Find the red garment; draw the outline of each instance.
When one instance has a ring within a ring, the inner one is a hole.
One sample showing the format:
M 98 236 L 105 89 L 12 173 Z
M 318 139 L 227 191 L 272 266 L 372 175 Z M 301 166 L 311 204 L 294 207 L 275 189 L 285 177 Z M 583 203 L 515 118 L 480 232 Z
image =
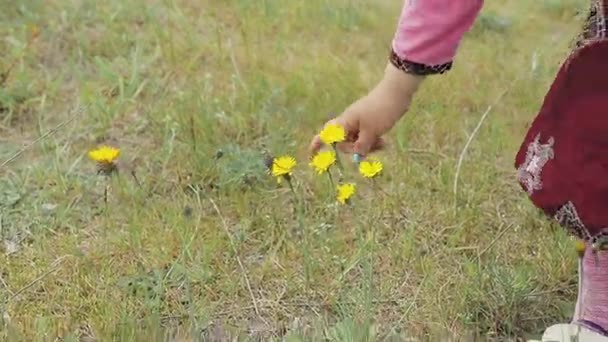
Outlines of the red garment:
M 580 279 L 579 297 L 573 323 L 582 325 L 608 337 L 608 256 L 607 251 L 595 249 L 608 241 L 608 42 L 606 35 L 608 1 L 596 0 L 593 5 L 584 30 L 577 42 L 577 48 L 561 67 L 517 154 L 515 161 L 520 185 L 527 191 L 532 202 L 547 214 L 554 217 L 561 225 L 579 238 L 586 240 L 587 250 L 579 269 Z
M 562 65 L 545 99 L 538 115 L 533 122 L 516 157 L 515 165 L 518 170 L 518 179 L 520 184 L 528 193 L 533 203 L 547 214 L 553 216 L 564 226 L 579 237 L 594 242 L 601 235 L 608 234 L 608 41 L 603 40 L 590 43 L 580 48 Z

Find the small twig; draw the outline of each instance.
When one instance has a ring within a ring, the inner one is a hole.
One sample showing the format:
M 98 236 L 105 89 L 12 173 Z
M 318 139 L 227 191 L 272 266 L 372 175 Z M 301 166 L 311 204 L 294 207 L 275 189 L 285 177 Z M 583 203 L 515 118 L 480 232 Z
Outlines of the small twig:
M 444 154 L 440 152 L 437 152 L 429 150 L 419 149 L 411 148 L 406 150 L 410 153 L 421 154 L 426 154 L 438 156 L 443 158 L 445 159 L 449 158 Z
M 450 248 L 450 251 L 465 251 L 476 250 L 479 248 L 475 246 L 460 246 L 462 247 L 458 247 Z
M 413 308 L 419 296 L 428 276 L 428 274 L 426 274 L 419 285 L 413 298 L 412 301 L 402 316 L 398 325 L 396 326 L 400 326 L 403 321 L 403 319 L 407 317 Z
M 24 152 L 40 141 L 55 133 L 68 124 L 72 122 L 75 118 L 81 114 L 88 105 L 84 107 L 81 107 L 76 113 L 66 120 L 62 122 L 54 128 L 48 131 L 44 134 L 18 151 L 8 159 L 3 162 L 0 166 L 0 169 L 16 159 Z
M 478 259 L 479 258 L 494 246 L 497 241 L 511 228 L 514 224 L 511 223 L 500 232 L 489 245 L 484 248 L 478 255 Z
M 563 291 L 562 287 L 557 289 L 553 289 L 549 290 L 541 291 L 534 292 L 534 291 L 527 294 L 526 297 L 533 297 L 546 295 L 553 294 Z
M 245 82 L 244 82 L 240 72 L 234 51 L 231 40 L 230 39 L 228 43 L 230 52 L 229 56 L 235 72 L 235 74 L 244 91 L 247 93 L 248 92 L 248 88 Z
M 196 135 L 194 118 L 193 114 L 191 114 L 190 119 L 190 133 L 191 135 L 193 152 L 196 154 L 197 150 L 197 142 Z
M 14 296 L 14 294 L 10 289 L 5 281 L 2 276 L 2 274 L 0 274 L 0 282 L 3 286 L 8 292 L 11 296 Z
M 456 207 L 457 194 L 458 186 L 458 181 L 461 168 L 466 152 L 469 146 L 476 135 L 482 124 L 486 118 L 489 114 L 492 108 L 491 104 L 484 113 L 480 119 L 477 125 L 470 136 L 460 154 L 459 159 L 457 165 L 455 176 L 453 189 L 454 199 L 454 206 Z
M 254 307 L 256 314 L 263 320 L 260 314 L 256 299 L 253 293 L 248 276 L 240 258 L 233 238 L 230 232 L 226 221 L 218 206 L 212 198 L 208 197 L 208 199 L 216 212 L 221 219 L 223 228 L 229 239 L 230 243 L 232 249 L 244 279 Z
M 16 292 L 9 297 L 6 301 L 7 304 L 19 295 L 27 290 L 43 279 L 50 274 L 58 270 L 60 265 L 66 257 L 67 256 L 63 256 L 53 262 L 53 267 L 35 279 L 27 285 Z
M 508 87 L 495 99 L 494 103 L 489 106 L 481 117 L 477 125 L 469 137 L 467 141 L 460 154 L 456 170 L 454 181 L 453 191 L 454 201 L 454 208 L 457 208 L 457 203 L 458 183 L 460 172 L 465 155 L 470 145 L 477 134 L 483 123 L 487 117 L 490 113 L 493 107 L 498 104 L 505 95 L 513 88 L 514 84 L 518 81 L 523 77 L 524 73 L 521 73 L 521 75 L 512 81 Z
M 141 182 L 140 182 L 139 178 L 138 178 L 135 170 L 132 170 L 131 173 L 132 178 L 135 180 L 137 186 L 141 188 L 142 186 Z

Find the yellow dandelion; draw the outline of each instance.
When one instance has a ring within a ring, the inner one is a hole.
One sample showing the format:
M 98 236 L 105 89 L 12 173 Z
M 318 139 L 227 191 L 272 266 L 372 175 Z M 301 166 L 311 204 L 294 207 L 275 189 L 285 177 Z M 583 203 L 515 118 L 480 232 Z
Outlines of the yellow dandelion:
M 282 156 L 274 159 L 272 165 L 271 172 L 273 176 L 277 177 L 278 182 L 281 182 L 282 178 L 284 178 L 288 180 L 297 164 L 296 160 L 290 156 Z
M 117 170 L 116 164 L 115 163 L 118 158 L 120 154 L 120 150 L 116 148 L 108 146 L 101 146 L 96 149 L 89 151 L 88 155 L 91 160 L 97 162 L 98 166 L 98 171 L 101 173 L 109 174 Z
M 37 39 L 40 34 L 40 29 L 37 25 L 33 24 L 31 25 L 29 25 L 29 29 L 30 33 L 32 39 Z
M 578 255 L 578 256 L 582 258 L 584 256 L 586 248 L 585 242 L 582 240 L 578 239 L 575 243 L 575 249 Z
M 356 188 L 355 184 L 351 183 L 345 183 L 347 184 L 338 185 L 337 188 L 337 199 L 340 203 L 345 204 L 347 203 L 354 194 L 356 190 Z
M 328 171 L 331 166 L 336 162 L 336 155 L 334 151 L 328 150 L 330 151 L 325 151 L 317 153 L 313 158 L 310 164 L 310 166 L 314 167 L 319 174 L 321 174 Z
M 362 161 L 359 165 L 359 171 L 361 175 L 367 178 L 374 178 L 378 176 L 382 171 L 383 169 L 383 165 L 380 161 L 376 161 L 372 160 L 373 161 Z
M 319 136 L 322 142 L 327 145 L 333 145 L 336 143 L 344 141 L 346 138 L 346 134 L 345 129 L 341 126 L 337 124 L 330 124 L 325 126 L 323 130 L 321 131 Z
M 90 151 L 88 155 L 90 159 L 98 163 L 103 164 L 110 164 L 115 162 L 118 158 L 120 154 L 120 150 L 109 146 L 102 146 L 98 148 Z

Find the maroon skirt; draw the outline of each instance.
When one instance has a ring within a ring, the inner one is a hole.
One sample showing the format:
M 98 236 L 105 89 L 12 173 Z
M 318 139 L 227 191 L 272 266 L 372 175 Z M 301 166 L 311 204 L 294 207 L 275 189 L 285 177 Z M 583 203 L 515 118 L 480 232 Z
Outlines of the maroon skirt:
M 528 194 L 532 202 L 577 237 L 595 243 L 606 238 L 608 234 L 608 41 L 603 39 L 589 42 L 581 46 L 564 62 L 548 92 L 537 116 L 533 121 L 516 156 L 515 163 L 519 183 Z

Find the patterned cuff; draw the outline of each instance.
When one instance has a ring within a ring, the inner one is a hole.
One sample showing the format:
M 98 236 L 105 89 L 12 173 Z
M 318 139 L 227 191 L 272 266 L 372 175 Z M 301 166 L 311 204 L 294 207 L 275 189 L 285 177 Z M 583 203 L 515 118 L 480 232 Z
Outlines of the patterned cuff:
M 607 10 L 608 1 L 604 0 L 594 0 L 592 3 L 588 13 L 587 18 L 584 24 L 582 32 L 578 36 L 575 42 L 575 48 L 580 48 L 592 42 L 606 39 L 607 35 L 608 19 Z
M 390 62 L 397 68 L 407 73 L 422 76 L 438 74 L 442 74 L 451 69 L 452 65 L 451 61 L 443 64 L 435 65 L 427 65 L 410 61 L 405 59 L 400 58 L 395 51 L 391 48 L 390 57 Z

